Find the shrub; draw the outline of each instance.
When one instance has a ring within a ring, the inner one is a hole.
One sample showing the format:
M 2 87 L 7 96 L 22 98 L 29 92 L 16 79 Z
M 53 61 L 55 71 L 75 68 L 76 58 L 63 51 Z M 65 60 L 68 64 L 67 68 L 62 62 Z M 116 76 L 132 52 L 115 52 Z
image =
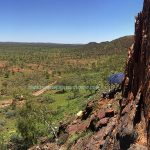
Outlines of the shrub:
M 7 89 L 1 89 L 0 91 L 0 95 L 6 95 L 7 93 Z
M 12 110 L 10 110 L 5 113 L 6 117 L 7 118 L 11 118 L 16 116 L 16 112 Z
M 52 96 L 48 94 L 46 95 L 42 96 L 44 97 L 38 98 L 38 100 L 39 102 L 44 103 L 54 103 L 55 101 L 56 100 L 52 97 L 50 97 Z
M 43 98 L 43 102 L 50 103 L 54 103 L 55 101 L 56 100 L 52 97 L 50 96 L 52 95 L 45 95 Z
M 23 138 L 17 134 L 12 134 L 10 137 L 10 141 L 14 143 L 21 143 L 23 140 Z
M 0 126 L 4 126 L 6 122 L 4 120 L 0 120 Z
M 29 145 L 37 143 L 38 136 L 39 137 L 44 136 L 49 134 L 51 129 L 50 127 L 51 125 L 51 115 L 48 109 L 45 107 L 41 105 L 42 106 L 38 106 L 31 102 L 27 101 L 24 107 L 22 108 L 18 111 L 17 128 L 19 132 L 24 139 L 24 143 L 25 141 L 26 145 Z
M 10 137 L 10 141 L 8 145 L 8 147 L 11 147 L 11 149 L 16 150 L 25 150 L 29 147 L 28 146 L 24 141 L 24 140 L 21 136 L 16 133 L 12 134 Z
M 4 140 L 4 138 L 2 134 L 0 134 L 0 150 L 7 150 L 7 146 Z

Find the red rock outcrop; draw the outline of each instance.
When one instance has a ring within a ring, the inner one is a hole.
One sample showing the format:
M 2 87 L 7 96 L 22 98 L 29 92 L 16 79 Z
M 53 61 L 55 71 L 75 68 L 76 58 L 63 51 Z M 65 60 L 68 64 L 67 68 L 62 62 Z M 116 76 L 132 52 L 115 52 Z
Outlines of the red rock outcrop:
M 129 50 L 128 55 L 129 55 L 126 67 L 126 77 L 123 86 L 123 97 L 124 97 L 122 101 L 121 108 L 122 108 L 119 123 L 117 137 L 118 135 L 118 140 L 122 149 L 125 145 L 129 147 L 132 142 L 127 140 L 130 138 L 132 139 L 133 134 L 136 132 L 140 136 L 142 135 L 143 142 L 142 143 L 150 149 L 150 115 L 149 117 L 150 111 L 150 0 L 145 0 L 144 2 L 143 11 L 136 16 L 135 33 L 135 41 L 133 45 Z M 139 130 L 137 129 L 137 125 L 139 128 L 139 124 L 142 124 L 143 128 L 143 131 Z M 140 140 L 136 142 L 140 142 Z

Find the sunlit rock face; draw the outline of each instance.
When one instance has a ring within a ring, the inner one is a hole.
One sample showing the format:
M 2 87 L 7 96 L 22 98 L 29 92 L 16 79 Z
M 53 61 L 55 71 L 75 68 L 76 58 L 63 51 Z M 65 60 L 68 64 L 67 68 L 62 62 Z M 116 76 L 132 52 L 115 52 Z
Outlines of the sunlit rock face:
M 146 119 L 143 123 L 143 127 L 145 127 L 145 135 L 147 136 L 148 140 L 148 148 L 150 148 L 150 0 L 145 0 L 144 2 L 143 11 L 137 15 L 136 19 L 135 28 L 135 40 L 134 44 L 129 50 L 128 55 L 129 55 L 126 67 L 126 80 L 128 80 L 128 83 L 124 82 L 123 95 L 127 99 L 127 103 L 133 103 L 133 107 L 135 107 L 136 113 L 131 120 L 132 121 L 133 120 L 134 121 L 132 127 L 134 128 L 137 123 L 141 121 L 143 121 L 142 118 L 143 117 Z M 145 126 L 144 124 L 145 121 Z

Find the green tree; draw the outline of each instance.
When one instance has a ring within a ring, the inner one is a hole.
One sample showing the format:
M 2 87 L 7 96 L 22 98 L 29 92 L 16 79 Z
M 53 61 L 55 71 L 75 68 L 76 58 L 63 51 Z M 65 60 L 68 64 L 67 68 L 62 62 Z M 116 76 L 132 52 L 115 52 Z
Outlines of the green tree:
M 37 106 L 31 102 L 27 101 L 29 102 L 26 102 L 25 106 L 19 110 L 18 115 L 17 124 L 17 128 L 22 137 L 23 137 L 26 144 L 27 145 L 29 145 L 37 143 L 37 138 L 41 136 L 45 136 L 49 134 L 50 135 L 52 131 L 51 120 L 51 112 L 44 106 Z

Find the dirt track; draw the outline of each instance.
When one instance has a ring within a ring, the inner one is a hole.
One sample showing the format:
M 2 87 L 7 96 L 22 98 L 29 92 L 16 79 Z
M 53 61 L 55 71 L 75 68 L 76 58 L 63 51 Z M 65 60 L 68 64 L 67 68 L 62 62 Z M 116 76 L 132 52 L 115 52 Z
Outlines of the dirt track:
M 33 96 L 38 96 L 42 94 L 46 91 L 51 88 L 51 86 L 55 85 L 57 82 L 58 81 L 54 81 L 54 82 L 40 90 L 33 93 Z
M 46 91 L 51 88 L 51 86 L 55 85 L 57 82 L 57 80 L 55 81 L 49 85 L 44 87 L 44 88 L 40 90 L 33 93 L 33 96 L 38 96 L 42 94 Z M 0 108 L 4 108 L 10 106 L 11 105 L 13 100 L 11 99 L 7 99 L 9 100 L 4 100 L 0 101 Z M 20 103 L 17 104 L 20 105 L 24 102 L 20 102 Z M 59 79 L 62 77 L 58 77 Z
M 46 91 L 50 89 L 52 85 L 53 86 L 54 85 L 59 81 L 57 80 L 55 81 L 49 85 L 44 87 L 43 89 L 37 91 L 32 94 L 34 96 L 39 96 L 45 92 Z M 58 75 L 58 79 L 61 79 L 63 77 L 59 76 Z

